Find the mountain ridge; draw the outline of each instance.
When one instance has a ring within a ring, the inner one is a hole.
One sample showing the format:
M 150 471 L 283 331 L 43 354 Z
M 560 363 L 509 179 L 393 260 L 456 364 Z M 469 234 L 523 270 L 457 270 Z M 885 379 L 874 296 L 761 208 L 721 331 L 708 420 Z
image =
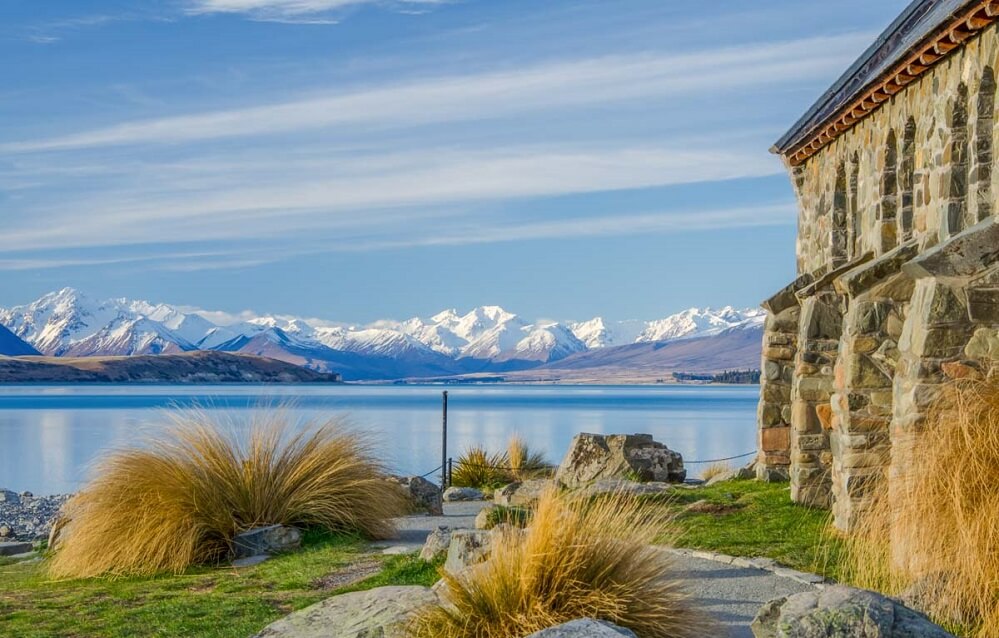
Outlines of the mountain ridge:
M 96 299 L 69 287 L 22 305 L 0 310 L 0 325 L 6 325 L 16 337 L 48 356 L 89 356 L 171 354 L 210 350 L 270 357 L 323 372 L 339 371 L 350 380 L 381 380 L 516 371 L 552 365 L 560 361 L 604 349 L 643 343 L 685 340 L 717 335 L 727 330 L 750 330 L 763 324 L 762 309 L 692 308 L 658 320 L 610 322 L 599 316 L 585 321 L 532 321 L 498 306 L 479 306 L 464 314 L 451 307 L 427 318 L 415 317 L 402 321 L 386 319 L 359 326 L 332 321 L 281 315 L 263 315 L 227 322 L 209 319 L 224 314 L 129 298 Z

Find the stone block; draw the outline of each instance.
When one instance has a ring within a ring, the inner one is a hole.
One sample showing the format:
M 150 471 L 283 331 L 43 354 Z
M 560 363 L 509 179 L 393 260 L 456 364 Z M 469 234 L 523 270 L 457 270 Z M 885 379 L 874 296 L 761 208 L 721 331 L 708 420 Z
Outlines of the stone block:
M 236 535 L 233 540 L 233 548 L 235 559 L 244 558 L 267 554 L 271 554 L 289 551 L 299 548 L 301 541 L 301 533 L 296 528 L 280 525 L 274 525 L 251 529 Z
M 781 413 L 781 408 L 782 406 L 770 403 L 765 403 L 760 405 L 760 414 L 759 418 L 761 427 L 767 428 L 768 427 L 780 426 L 782 424 Z
M 781 427 L 777 428 L 765 428 L 760 431 L 760 445 L 765 453 L 781 452 L 785 452 L 791 448 L 791 428 L 787 427 Z
M 815 410 L 816 416 L 819 421 L 821 427 L 824 431 L 828 431 L 832 429 L 833 421 L 833 409 L 831 403 L 823 403 L 815 406 Z
M 803 451 L 816 451 L 828 448 L 828 436 L 824 434 L 809 434 L 807 435 L 798 435 L 795 439 L 797 449 Z

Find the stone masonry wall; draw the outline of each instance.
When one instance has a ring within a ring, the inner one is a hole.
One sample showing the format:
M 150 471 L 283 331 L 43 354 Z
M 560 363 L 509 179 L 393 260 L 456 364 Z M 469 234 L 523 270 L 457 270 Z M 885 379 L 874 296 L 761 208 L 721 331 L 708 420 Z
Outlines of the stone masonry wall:
M 996 135 L 996 69 L 999 64 L 999 27 L 993 24 L 791 172 L 791 181 L 799 206 L 797 253 L 798 279 L 763 304 L 769 313 L 764 339 L 763 378 L 759 411 L 759 474 L 769 478 L 790 476 L 792 499 L 806 505 L 832 508 L 837 528 L 850 531 L 878 482 L 888 479 L 889 492 L 918 467 L 918 435 L 926 425 L 926 412 L 945 384 L 956 378 L 984 374 L 999 361 L 999 222 L 994 215 L 998 210 L 999 174 L 992 166 Z

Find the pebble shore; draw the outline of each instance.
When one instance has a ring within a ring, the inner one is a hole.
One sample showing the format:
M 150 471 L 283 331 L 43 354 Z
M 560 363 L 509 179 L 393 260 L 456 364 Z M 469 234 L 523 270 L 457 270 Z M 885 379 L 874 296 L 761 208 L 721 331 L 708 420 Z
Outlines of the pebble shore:
M 29 492 L 18 493 L 0 488 L 0 541 L 31 541 L 47 539 L 53 522 L 62 506 L 71 495 L 67 494 L 36 497 Z

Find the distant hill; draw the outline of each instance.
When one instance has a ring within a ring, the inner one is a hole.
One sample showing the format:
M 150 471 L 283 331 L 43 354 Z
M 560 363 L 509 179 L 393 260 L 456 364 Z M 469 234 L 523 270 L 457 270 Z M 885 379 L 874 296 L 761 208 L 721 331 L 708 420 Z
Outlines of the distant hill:
M 711 335 L 678 340 L 635 344 L 590 350 L 531 370 L 502 374 L 505 381 L 538 382 L 650 382 L 672 380 L 673 372 L 714 375 L 725 371 L 758 368 L 760 364 L 760 346 L 762 339 L 762 325 L 752 325 L 744 327 L 733 328 Z
M 335 372 L 352 381 L 380 381 L 454 377 L 473 374 L 503 376 L 518 371 L 536 370 L 545 376 L 557 370 L 612 371 L 619 376 L 634 356 L 636 378 L 645 378 L 657 370 L 668 378 L 672 371 L 695 373 L 726 359 L 712 350 L 708 337 L 720 337 L 727 331 L 761 327 L 765 316 L 761 309 L 693 308 L 656 320 L 608 321 L 599 316 L 583 321 L 531 320 L 497 306 L 481 306 L 464 313 L 451 308 L 429 317 L 415 317 L 402 321 L 384 319 L 365 325 L 351 325 L 331 319 L 307 318 L 279 314 L 259 315 L 248 312 L 239 316 L 126 298 L 97 299 L 68 287 L 23 305 L 0 309 L 0 324 L 43 355 L 58 357 L 165 355 L 201 351 L 215 351 L 268 357 L 320 372 Z M 670 357 L 676 356 L 678 366 L 656 364 L 662 353 L 640 358 L 639 352 L 657 353 L 663 343 L 691 342 L 667 351 Z M 729 358 L 740 364 L 752 358 L 757 368 L 760 348 L 757 342 L 754 355 L 741 359 L 735 351 Z M 679 365 L 682 359 L 697 364 L 688 368 Z M 708 350 L 700 356 L 694 351 L 704 345 Z M 610 381 L 593 377 L 594 382 Z
M 217 352 L 199 351 L 180 354 L 103 357 L 0 357 L 0 383 L 126 383 L 333 383 L 339 380 L 338 375 L 319 372 L 284 362 L 255 356 Z
M 0 325 L 0 355 L 9 356 L 40 355 L 37 350 L 14 334 L 2 325 Z

